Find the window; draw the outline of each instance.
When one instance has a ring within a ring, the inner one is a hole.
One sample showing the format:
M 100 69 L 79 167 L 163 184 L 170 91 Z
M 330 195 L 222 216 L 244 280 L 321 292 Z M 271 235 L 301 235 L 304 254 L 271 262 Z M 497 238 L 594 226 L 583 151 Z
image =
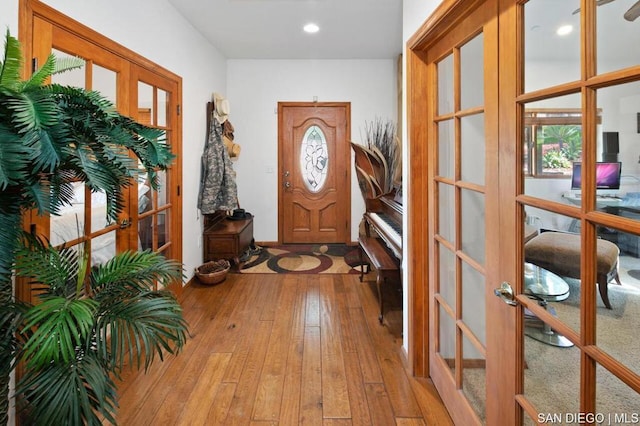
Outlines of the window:
M 525 114 L 524 143 L 524 169 L 526 175 L 535 177 L 548 176 L 571 176 L 572 162 L 581 161 L 582 153 L 582 113 L 580 109 L 526 109 Z M 598 111 L 598 124 L 600 124 L 600 111 Z

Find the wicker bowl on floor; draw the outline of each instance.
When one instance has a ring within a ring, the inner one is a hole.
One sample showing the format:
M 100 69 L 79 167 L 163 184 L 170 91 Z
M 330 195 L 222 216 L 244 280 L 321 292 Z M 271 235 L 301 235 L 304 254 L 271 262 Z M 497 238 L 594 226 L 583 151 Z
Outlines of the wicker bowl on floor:
M 195 273 L 197 277 L 202 284 L 211 285 L 219 284 L 225 280 L 230 267 L 230 261 L 221 258 L 220 260 L 212 261 L 206 263 L 196 268 Z

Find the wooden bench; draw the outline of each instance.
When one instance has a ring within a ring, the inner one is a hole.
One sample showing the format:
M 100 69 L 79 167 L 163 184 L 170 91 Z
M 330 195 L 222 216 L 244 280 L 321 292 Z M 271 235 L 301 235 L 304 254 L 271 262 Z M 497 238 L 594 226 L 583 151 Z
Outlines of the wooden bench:
M 364 259 L 365 255 L 370 266 L 376 273 L 376 283 L 380 309 L 379 317 L 378 318 L 381 324 L 383 321 L 383 300 L 381 290 L 381 285 L 386 282 L 388 278 L 400 280 L 400 273 L 399 260 L 388 252 L 383 241 L 373 237 L 360 236 L 358 240 L 360 251 L 361 268 L 360 281 L 363 282 L 365 264 Z

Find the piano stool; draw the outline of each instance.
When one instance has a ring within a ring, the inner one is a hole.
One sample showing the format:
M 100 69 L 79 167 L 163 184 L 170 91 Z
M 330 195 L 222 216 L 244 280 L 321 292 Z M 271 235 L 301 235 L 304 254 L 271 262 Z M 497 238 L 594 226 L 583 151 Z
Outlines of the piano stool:
M 367 258 L 370 266 L 376 273 L 376 283 L 380 309 L 379 317 L 378 318 L 381 324 L 383 321 L 383 300 L 381 290 L 381 285 L 387 282 L 387 278 L 400 280 L 400 267 L 399 260 L 394 256 L 390 254 L 382 240 L 374 237 L 360 236 L 358 240 L 360 251 L 361 268 L 360 281 L 363 282 L 365 262 L 364 261 L 364 255 Z

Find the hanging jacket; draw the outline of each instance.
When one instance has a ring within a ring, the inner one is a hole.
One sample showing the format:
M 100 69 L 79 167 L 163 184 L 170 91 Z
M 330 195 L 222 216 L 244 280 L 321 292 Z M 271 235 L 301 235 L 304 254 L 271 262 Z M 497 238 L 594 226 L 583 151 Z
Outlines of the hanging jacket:
M 221 210 L 232 210 L 238 207 L 237 186 L 231 160 L 224 145 L 222 137 L 223 132 L 221 124 L 213 117 L 213 104 L 209 103 L 207 107 L 208 131 L 208 136 L 206 141 L 201 163 L 201 171 L 200 190 L 198 200 L 198 206 L 202 214 L 211 214 Z

